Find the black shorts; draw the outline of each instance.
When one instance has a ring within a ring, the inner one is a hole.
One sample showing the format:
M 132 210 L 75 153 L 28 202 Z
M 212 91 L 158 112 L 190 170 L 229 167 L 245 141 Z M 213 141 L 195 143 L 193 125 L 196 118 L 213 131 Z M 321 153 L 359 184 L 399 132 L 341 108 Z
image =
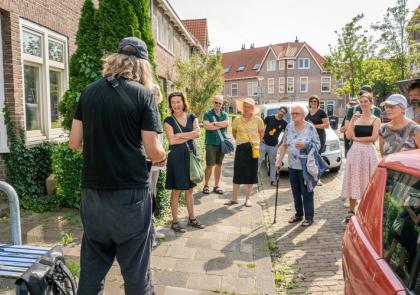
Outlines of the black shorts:
M 221 149 L 220 145 L 218 145 L 206 144 L 205 149 L 206 147 L 206 165 L 209 166 L 218 165 L 222 165 L 224 155 L 221 151 Z

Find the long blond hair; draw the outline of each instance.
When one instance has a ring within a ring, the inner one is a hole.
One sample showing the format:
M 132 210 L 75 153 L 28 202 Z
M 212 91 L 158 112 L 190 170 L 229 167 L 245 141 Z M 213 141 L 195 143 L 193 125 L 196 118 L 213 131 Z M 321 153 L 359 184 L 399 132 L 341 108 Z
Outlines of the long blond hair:
M 114 78 L 121 76 L 127 79 L 136 81 L 140 83 L 149 89 L 152 89 L 154 83 L 153 81 L 152 70 L 150 64 L 147 60 L 138 58 L 136 56 L 116 53 L 114 53 L 107 56 L 102 60 L 104 61 L 103 68 L 103 74 L 105 78 L 111 76 Z

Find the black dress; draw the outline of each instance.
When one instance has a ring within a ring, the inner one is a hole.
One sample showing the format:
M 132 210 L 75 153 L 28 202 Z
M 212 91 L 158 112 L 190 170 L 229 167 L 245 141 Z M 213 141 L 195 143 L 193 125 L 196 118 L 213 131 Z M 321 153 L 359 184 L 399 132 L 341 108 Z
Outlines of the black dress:
M 323 119 L 328 117 L 324 110 L 323 110 L 319 108 L 315 114 L 311 115 L 310 110 L 309 112 L 305 118 L 306 121 L 310 122 L 315 125 L 321 124 L 323 123 Z M 324 152 L 326 140 L 326 133 L 325 129 L 320 128 L 316 128 L 320 141 L 321 148 L 320 146 L 319 153 L 320 153 Z
M 167 171 L 165 188 L 168 189 L 183 190 L 187 190 L 197 185 L 190 181 L 189 172 L 189 152 L 186 143 L 181 144 L 170 145 L 169 150 L 170 150 L 167 161 Z M 164 123 L 168 123 L 172 128 L 174 134 L 180 133 L 179 126 L 182 130 L 182 132 L 191 132 L 193 129 L 193 124 L 196 117 L 192 114 L 187 114 L 187 123 L 185 127 L 178 122 L 178 126 L 175 121 L 175 118 L 171 116 L 164 119 Z M 194 140 L 189 140 L 187 143 L 192 151 L 197 154 L 195 145 Z

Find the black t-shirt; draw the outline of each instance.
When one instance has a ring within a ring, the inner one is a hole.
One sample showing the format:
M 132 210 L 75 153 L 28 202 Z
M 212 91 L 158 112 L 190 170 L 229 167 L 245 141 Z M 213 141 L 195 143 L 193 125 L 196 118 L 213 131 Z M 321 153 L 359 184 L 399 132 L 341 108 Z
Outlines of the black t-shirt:
M 310 122 L 315 125 L 324 123 L 323 122 L 322 119 L 327 118 L 329 118 L 328 117 L 324 110 L 320 109 L 318 109 L 316 113 L 313 115 L 309 112 L 305 118 L 306 121 Z M 321 139 L 321 136 L 325 137 L 326 136 L 325 129 L 320 129 L 316 128 L 318 134 Z
M 141 139 L 141 130 L 162 133 L 162 128 L 156 104 L 152 92 L 137 82 L 119 78 L 119 84 L 126 93 L 132 104 L 124 102 L 115 89 L 104 79 L 98 80 L 87 86 L 80 97 L 74 119 L 82 121 L 83 125 L 83 149 L 84 161 L 82 175 L 82 187 L 98 189 L 126 189 L 147 187 L 149 183 L 145 152 Z
M 264 119 L 264 122 L 266 126 L 265 129 L 264 134 L 263 141 L 266 145 L 273 146 L 277 145 L 278 143 L 278 138 L 282 131 L 284 131 L 287 125 L 287 122 L 283 119 L 279 120 L 273 115 L 274 116 L 269 116 Z

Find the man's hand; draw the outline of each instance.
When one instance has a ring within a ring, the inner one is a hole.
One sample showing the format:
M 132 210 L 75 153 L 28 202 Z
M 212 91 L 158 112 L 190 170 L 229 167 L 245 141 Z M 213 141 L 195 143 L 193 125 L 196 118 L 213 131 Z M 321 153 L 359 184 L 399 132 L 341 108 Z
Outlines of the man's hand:
M 280 171 L 283 165 L 283 162 L 279 159 L 277 161 L 276 159 L 276 164 L 275 164 L 277 172 L 278 171 Z
M 305 143 L 304 143 L 301 141 L 300 141 L 296 143 L 295 146 L 296 148 L 300 150 L 305 149 Z

